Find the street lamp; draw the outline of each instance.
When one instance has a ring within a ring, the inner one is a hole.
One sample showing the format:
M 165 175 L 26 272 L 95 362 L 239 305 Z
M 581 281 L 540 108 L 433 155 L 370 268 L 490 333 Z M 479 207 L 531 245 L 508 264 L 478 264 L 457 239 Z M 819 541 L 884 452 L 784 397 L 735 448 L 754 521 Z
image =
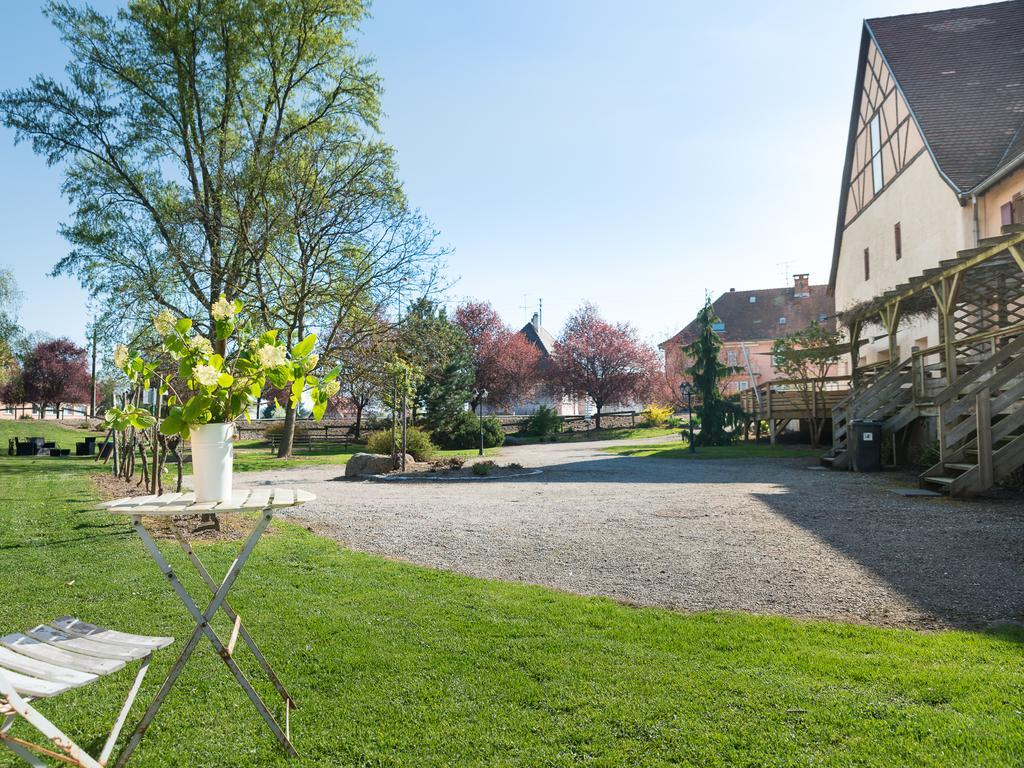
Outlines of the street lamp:
M 695 452 L 694 436 L 693 431 L 692 406 L 692 384 L 688 381 L 682 381 L 679 386 L 680 393 L 686 402 L 688 413 L 689 435 L 689 452 Z
M 478 392 L 479 408 L 479 422 L 480 436 L 479 455 L 484 456 L 484 437 L 483 414 L 484 400 L 488 393 L 486 389 L 481 388 Z

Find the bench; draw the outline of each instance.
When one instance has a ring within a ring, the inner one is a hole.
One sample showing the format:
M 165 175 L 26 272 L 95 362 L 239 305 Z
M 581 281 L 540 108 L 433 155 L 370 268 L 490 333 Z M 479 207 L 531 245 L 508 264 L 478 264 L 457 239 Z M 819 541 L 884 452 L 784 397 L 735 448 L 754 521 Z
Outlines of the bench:
M 320 431 L 303 430 L 295 433 L 292 443 L 293 449 L 304 447 L 308 453 L 312 453 L 314 447 L 321 449 L 343 448 L 350 445 L 355 441 L 350 427 L 328 427 Z M 282 440 L 281 436 L 274 435 L 266 438 L 270 446 L 271 453 L 275 453 L 278 449 Z
M 0 719 L 0 742 L 32 766 L 43 766 L 36 754 L 85 768 L 102 768 L 108 761 L 147 671 L 153 653 L 171 644 L 174 638 L 129 634 L 99 627 L 72 617 L 63 617 L 27 630 L 0 637 Z M 135 661 L 142 661 L 141 666 L 99 756 L 94 759 L 37 710 L 31 702 L 56 696 L 72 689 L 89 685 Z M 20 717 L 43 735 L 48 743 L 44 746 L 11 735 L 9 730 Z

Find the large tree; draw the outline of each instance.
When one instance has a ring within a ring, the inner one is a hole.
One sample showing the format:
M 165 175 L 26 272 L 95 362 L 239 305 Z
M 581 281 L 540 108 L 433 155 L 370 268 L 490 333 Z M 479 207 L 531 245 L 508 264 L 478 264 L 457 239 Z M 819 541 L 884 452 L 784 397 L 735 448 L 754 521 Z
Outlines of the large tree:
M 0 387 L 16 375 L 18 367 L 15 352 L 16 344 L 21 333 L 21 329 L 17 319 L 17 314 L 20 302 L 20 294 L 13 273 L 7 269 L 0 269 Z
M 88 289 L 148 314 L 158 305 L 195 319 L 212 332 L 211 307 L 222 293 L 232 298 L 246 294 L 269 250 L 282 234 L 283 220 L 277 195 L 291 149 L 311 133 L 362 126 L 372 130 L 378 125 L 380 84 L 367 59 L 356 55 L 351 35 L 367 11 L 361 0 L 221 0 L 217 2 L 132 0 L 116 17 L 107 17 L 86 6 L 52 0 L 44 8 L 71 51 L 64 80 L 38 76 L 27 87 L 0 94 L 0 116 L 19 141 L 26 140 L 52 164 L 65 164 L 64 190 L 72 205 L 72 221 L 63 229 L 74 250 L 55 267 L 58 273 L 76 273 Z
M 602 411 L 609 404 L 624 403 L 645 397 L 659 367 L 658 358 L 653 349 L 639 339 L 635 330 L 626 323 L 613 324 L 602 319 L 593 305 L 585 304 L 570 317 L 555 344 L 548 374 L 555 390 L 569 395 L 589 397 L 596 407 L 596 427 L 600 429 Z
M 58 415 L 63 404 L 87 402 L 90 394 L 90 382 L 86 350 L 65 338 L 38 343 L 25 357 L 21 373 L 21 388 L 25 400 L 36 405 L 40 411 L 40 418 L 44 417 L 46 406 L 52 406 Z
M 498 406 L 509 407 L 528 396 L 536 385 L 539 374 L 540 351 L 521 334 L 514 332 L 507 326 L 489 303 L 468 301 L 460 305 L 456 311 L 455 320 L 465 333 L 472 351 L 475 374 L 472 407 L 476 408 L 479 404 L 478 392 L 487 390 L 487 403 Z
M 428 429 L 441 435 L 449 434 L 455 428 L 466 404 L 473 399 L 474 372 L 471 347 L 464 331 L 450 320 L 444 307 L 428 298 L 421 298 L 413 303 L 402 320 L 398 332 L 398 356 L 421 373 L 422 377 L 416 390 L 415 401 L 416 409 L 422 412 Z

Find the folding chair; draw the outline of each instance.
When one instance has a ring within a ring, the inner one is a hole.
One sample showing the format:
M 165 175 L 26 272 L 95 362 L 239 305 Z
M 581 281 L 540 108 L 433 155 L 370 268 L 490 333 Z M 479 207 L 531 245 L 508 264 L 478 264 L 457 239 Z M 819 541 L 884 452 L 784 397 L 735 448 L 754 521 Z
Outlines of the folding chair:
M 0 639 L 0 741 L 34 768 L 45 768 L 46 764 L 36 754 L 83 768 L 102 768 L 108 761 L 150 664 L 152 653 L 171 644 L 174 638 L 143 636 L 119 632 L 92 625 L 71 617 L 62 617 L 46 625 L 41 624 L 23 633 L 12 633 Z M 142 660 L 142 664 L 98 759 L 89 755 L 31 705 L 34 700 L 53 697 L 70 689 L 90 684 L 136 660 Z M 12 736 L 9 730 L 21 717 L 48 739 L 49 745 L 43 746 Z

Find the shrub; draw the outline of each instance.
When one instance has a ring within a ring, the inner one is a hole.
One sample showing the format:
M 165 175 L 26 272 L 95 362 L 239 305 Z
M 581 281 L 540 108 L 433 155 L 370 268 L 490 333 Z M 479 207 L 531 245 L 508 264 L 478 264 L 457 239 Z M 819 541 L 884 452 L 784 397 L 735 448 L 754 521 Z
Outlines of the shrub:
M 522 427 L 522 432 L 527 435 L 538 437 L 542 439 L 553 438 L 561 432 L 562 426 L 562 418 L 552 407 L 542 406 L 525 421 Z
M 643 416 L 642 425 L 648 427 L 659 427 L 666 424 L 673 414 L 673 409 L 667 406 L 663 406 L 656 404 L 649 404 L 644 409 L 642 413 Z
M 474 476 L 488 476 L 497 466 L 495 462 L 489 460 L 487 461 L 478 462 L 472 465 L 471 470 Z
M 524 469 L 523 465 L 517 462 L 513 462 L 509 464 L 508 463 L 507 468 L 511 470 L 518 471 Z
M 411 426 L 407 428 L 406 443 L 407 452 L 417 461 L 428 461 L 437 449 L 427 433 L 420 429 Z M 395 435 L 396 446 L 392 441 L 392 435 L 390 430 L 383 430 L 368 434 L 366 439 L 367 449 L 372 454 L 389 455 L 401 449 L 401 436 L 400 429 Z
M 452 426 L 450 433 L 435 433 L 434 437 L 445 447 L 451 449 L 469 449 L 479 447 L 480 443 L 480 422 L 478 417 L 469 411 L 464 411 Z M 499 420 L 494 417 L 485 417 L 483 420 L 484 448 L 498 447 L 504 444 L 505 438 L 505 433 Z
M 460 456 L 443 457 L 432 462 L 432 466 L 434 470 L 456 471 L 460 469 L 464 466 L 466 459 Z

